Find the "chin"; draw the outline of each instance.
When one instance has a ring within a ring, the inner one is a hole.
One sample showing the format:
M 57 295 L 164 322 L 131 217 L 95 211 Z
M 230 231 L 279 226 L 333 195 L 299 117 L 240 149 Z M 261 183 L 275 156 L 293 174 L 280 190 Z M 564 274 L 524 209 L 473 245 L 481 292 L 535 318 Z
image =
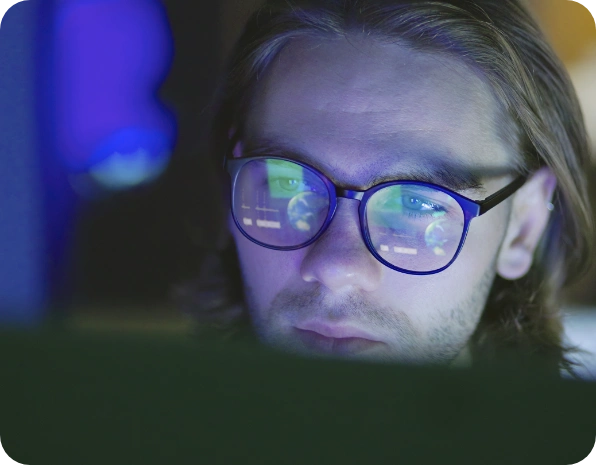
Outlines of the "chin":
M 432 366 L 450 365 L 455 357 L 444 354 L 416 354 L 411 351 L 391 347 L 385 343 L 377 341 L 360 340 L 356 338 L 345 338 L 337 341 L 317 335 L 306 334 L 300 339 L 279 336 L 268 338 L 261 338 L 262 343 L 275 350 L 305 358 L 314 359 L 352 361 L 387 364 L 394 364 L 414 366 Z

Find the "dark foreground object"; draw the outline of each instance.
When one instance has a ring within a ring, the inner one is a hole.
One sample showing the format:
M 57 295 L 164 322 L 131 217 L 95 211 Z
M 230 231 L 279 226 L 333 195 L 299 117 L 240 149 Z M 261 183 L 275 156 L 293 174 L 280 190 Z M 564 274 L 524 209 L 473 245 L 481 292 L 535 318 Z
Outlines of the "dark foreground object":
M 510 366 L 465 370 L 449 370 L 307 360 L 275 354 L 246 344 L 201 344 L 188 338 L 87 334 L 47 331 L 28 333 L 0 331 L 0 362 L 2 369 L 0 393 L 0 441 L 13 460 L 30 465 L 53 464 L 283 464 L 517 464 L 568 465 L 582 460 L 592 450 L 596 436 L 596 385 L 549 378 Z

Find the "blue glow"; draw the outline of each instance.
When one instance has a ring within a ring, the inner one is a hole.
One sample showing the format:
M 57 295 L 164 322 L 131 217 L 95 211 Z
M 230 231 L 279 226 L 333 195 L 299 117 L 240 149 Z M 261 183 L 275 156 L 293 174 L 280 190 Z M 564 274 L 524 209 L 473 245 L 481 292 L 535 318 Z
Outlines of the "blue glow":
M 173 114 L 157 97 L 157 92 L 170 67 L 173 55 L 173 41 L 163 6 L 156 0 L 65 0 L 59 4 L 55 16 L 55 133 L 58 153 L 63 163 L 71 173 L 87 173 L 102 186 L 109 189 L 121 189 L 133 187 L 156 179 L 166 168 L 175 143 L 176 124 Z
M 170 155 L 168 140 L 163 134 L 133 128 L 129 128 L 116 133 L 100 146 L 93 158 L 101 160 L 89 168 L 89 172 L 93 178 L 104 187 L 115 190 L 129 188 L 155 180 L 167 167 Z

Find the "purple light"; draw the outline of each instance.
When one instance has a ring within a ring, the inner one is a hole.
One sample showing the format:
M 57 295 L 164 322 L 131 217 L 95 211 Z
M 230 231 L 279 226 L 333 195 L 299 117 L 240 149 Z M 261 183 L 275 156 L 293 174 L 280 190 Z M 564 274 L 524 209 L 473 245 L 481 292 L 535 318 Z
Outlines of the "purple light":
M 58 153 L 68 170 L 74 173 L 88 172 L 102 184 L 110 188 L 126 188 L 154 179 L 167 165 L 175 140 L 175 123 L 172 113 L 158 101 L 156 93 L 170 66 L 173 53 L 172 38 L 163 7 L 156 0 L 65 0 L 57 5 L 55 34 L 55 115 L 54 128 Z

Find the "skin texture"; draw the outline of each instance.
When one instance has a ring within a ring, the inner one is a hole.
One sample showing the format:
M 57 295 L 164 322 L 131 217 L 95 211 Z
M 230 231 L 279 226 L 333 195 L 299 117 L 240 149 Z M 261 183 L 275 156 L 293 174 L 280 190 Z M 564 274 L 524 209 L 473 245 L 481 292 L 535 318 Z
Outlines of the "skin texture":
M 527 273 L 534 249 L 549 216 L 545 206 L 556 184 L 549 171 L 538 172 L 514 197 L 472 221 L 466 242 L 455 264 L 439 274 L 424 276 L 407 275 L 387 268 L 370 255 L 361 236 L 358 219 L 358 201 L 340 198 L 335 218 L 326 232 L 313 244 L 297 251 L 275 251 L 261 247 L 244 238 L 230 218 L 230 229 L 236 243 L 244 279 L 246 299 L 257 335 L 266 344 L 301 354 L 408 363 L 450 363 L 462 353 L 479 320 L 496 273 L 510 280 Z M 366 189 L 382 180 L 403 178 L 417 166 L 450 160 L 475 170 L 506 170 L 515 166 L 517 153 L 499 137 L 500 110 L 486 82 L 475 72 L 453 57 L 414 51 L 402 45 L 382 43 L 368 37 L 353 37 L 297 39 L 284 49 L 261 80 L 247 120 L 244 140 L 233 151 L 237 158 L 265 139 L 291 148 L 337 184 L 354 189 Z M 512 175 L 483 177 L 481 188 L 459 191 L 462 195 L 480 201 L 512 181 Z

